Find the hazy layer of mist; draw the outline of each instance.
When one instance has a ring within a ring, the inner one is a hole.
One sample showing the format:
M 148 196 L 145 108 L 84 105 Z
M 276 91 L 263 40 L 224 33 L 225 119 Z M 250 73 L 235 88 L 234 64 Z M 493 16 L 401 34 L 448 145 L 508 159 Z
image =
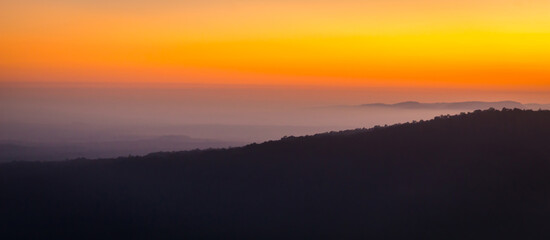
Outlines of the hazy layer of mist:
M 375 99 L 387 100 L 378 91 L 351 91 L 347 94 L 337 89 L 331 93 L 330 89 L 300 89 L 237 87 L 140 88 L 120 87 L 25 87 L 3 88 L 0 100 L 0 144 L 3 158 L 12 157 L 24 151 L 29 159 L 29 152 L 40 152 L 33 159 L 40 159 L 40 156 L 51 155 L 50 159 L 84 157 L 112 157 L 131 154 L 143 154 L 155 151 L 172 151 L 199 148 L 238 146 L 250 143 L 278 139 L 284 136 L 313 134 L 321 132 L 368 127 L 430 118 L 443 114 L 454 114 L 475 109 L 475 105 L 469 109 L 421 106 L 412 108 L 363 104 L 379 102 Z M 397 92 L 391 96 L 395 99 L 405 99 Z

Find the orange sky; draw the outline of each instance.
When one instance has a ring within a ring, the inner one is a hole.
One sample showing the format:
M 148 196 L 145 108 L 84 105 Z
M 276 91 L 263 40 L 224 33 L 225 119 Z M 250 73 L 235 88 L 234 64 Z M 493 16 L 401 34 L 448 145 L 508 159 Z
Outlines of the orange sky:
M 303 0 L 293 1 L 234 1 L 222 0 L 186 1 L 182 3 L 168 0 L 154 1 L 60 0 L 45 1 L 23 0 L 0 2 L 0 82 L 84 82 L 161 84 L 165 82 L 211 84 L 299 85 L 323 85 L 336 86 L 493 89 L 531 91 L 550 91 L 550 1 L 546 0 L 390 0 L 360 1 L 356 0 L 322 1 Z

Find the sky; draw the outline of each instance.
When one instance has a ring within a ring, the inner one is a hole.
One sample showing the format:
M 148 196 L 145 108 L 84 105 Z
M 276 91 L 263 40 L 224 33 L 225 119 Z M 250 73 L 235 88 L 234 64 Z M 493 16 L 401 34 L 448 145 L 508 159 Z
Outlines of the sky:
M 215 0 L 185 1 L 159 0 L 155 1 L 59 0 L 46 1 L 32 0 L 0 2 L 0 26 L 2 33 L 0 40 L 0 81 L 4 83 L 86 83 L 131 86 L 142 85 L 185 84 L 355 87 L 429 89 L 470 89 L 474 91 L 497 91 L 550 92 L 550 3 L 546 0 L 386 0 L 358 1 L 354 0 L 322 1 L 303 0 L 289 1 L 246 0 L 242 1 Z M 540 101 L 550 101 L 549 97 Z

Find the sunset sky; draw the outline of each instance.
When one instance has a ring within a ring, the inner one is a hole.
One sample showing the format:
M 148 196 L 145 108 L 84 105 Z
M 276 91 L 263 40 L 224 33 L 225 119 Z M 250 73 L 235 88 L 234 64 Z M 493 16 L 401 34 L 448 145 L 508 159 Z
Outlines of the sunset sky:
M 427 119 L 443 114 L 456 114 L 474 109 L 382 109 L 351 107 L 369 103 L 491 101 L 514 101 L 550 109 L 550 1 L 546 0 L 304 0 L 245 0 L 241 1 L 219 0 L 9 0 L 0 2 L 0 141 L 16 142 L 55 141 L 66 143 L 159 137 L 171 135 L 242 142 L 273 140 L 288 135 L 302 135 Z
M 550 92 L 550 0 L 375 0 L 371 1 L 345 0 L 336 1 L 288 0 L 276 1 L 258 0 L 254 1 L 204 0 L 177 1 L 167 0 L 114 1 L 100 0 L 20 0 L 0 2 L 0 26 L 2 33 L 0 40 L 0 82 L 5 83 L 96 83 L 126 85 L 199 84 L 245 85 L 362 87 L 427 89 L 436 88 L 487 91 Z M 550 102 L 550 96 L 540 100 Z

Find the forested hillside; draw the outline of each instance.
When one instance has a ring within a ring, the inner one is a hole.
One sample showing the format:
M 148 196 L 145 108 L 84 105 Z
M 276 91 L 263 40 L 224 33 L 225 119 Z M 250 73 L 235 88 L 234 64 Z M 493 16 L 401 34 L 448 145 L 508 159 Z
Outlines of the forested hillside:
M 550 111 L 491 110 L 451 116 L 443 116 L 427 121 L 298 137 L 287 137 L 280 140 L 228 149 L 154 153 L 146 156 L 96 160 L 81 159 L 63 162 L 14 162 L 0 165 L 0 234 L 11 239 L 26 237 L 37 239 L 104 239 L 108 238 L 151 239 L 244 239 L 326 238 L 339 239 L 495 239 L 503 237 L 522 239 L 544 238 L 550 225 Z

